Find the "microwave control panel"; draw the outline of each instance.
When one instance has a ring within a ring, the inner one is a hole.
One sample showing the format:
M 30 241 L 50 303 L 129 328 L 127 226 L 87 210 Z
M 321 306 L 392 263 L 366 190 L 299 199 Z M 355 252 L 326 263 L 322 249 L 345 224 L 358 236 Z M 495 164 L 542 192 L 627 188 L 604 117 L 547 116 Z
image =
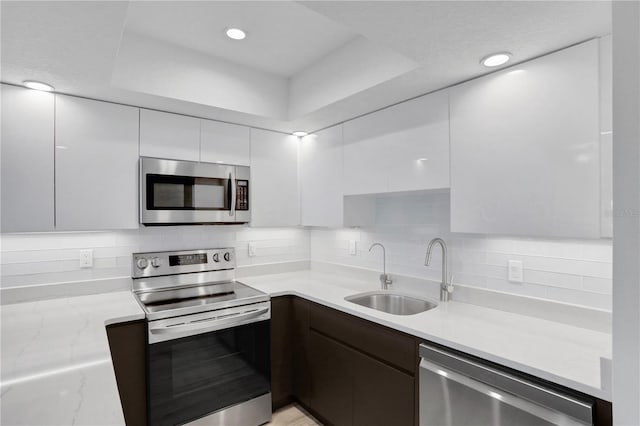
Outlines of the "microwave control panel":
M 245 211 L 249 210 L 249 180 L 237 180 L 236 189 L 237 187 L 236 196 L 236 210 Z

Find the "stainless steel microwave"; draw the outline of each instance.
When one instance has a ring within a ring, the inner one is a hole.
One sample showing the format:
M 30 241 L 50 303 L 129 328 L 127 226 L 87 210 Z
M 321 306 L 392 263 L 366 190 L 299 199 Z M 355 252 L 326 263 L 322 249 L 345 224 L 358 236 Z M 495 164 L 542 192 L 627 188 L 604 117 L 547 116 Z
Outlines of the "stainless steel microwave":
M 249 199 L 250 183 L 250 167 L 241 166 L 141 157 L 140 162 L 140 222 L 145 225 L 213 224 L 246 223 L 250 221 L 250 203 Z

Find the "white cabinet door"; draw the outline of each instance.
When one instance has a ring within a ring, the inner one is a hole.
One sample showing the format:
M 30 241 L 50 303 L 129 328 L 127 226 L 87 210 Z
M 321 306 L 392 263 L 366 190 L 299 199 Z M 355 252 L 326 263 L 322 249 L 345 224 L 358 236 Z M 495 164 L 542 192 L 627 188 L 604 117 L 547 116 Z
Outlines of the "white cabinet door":
M 568 237 L 600 237 L 600 191 L 598 41 L 594 40 L 474 80 L 452 88 L 450 92 L 451 130 L 451 230 L 457 232 Z
M 344 123 L 344 194 L 361 194 L 449 188 L 449 141 L 448 96 L 447 91 L 443 90 L 402 103 Z
M 338 227 L 343 226 L 343 180 L 342 175 L 343 163 L 342 140 L 342 125 L 338 125 L 305 137 L 300 142 L 300 153 L 301 223 L 305 226 L 315 226 Z
M 200 161 L 214 163 L 219 163 L 248 166 L 250 165 L 250 127 L 209 120 L 201 120 L 201 144 Z
M 600 39 L 600 132 L 601 154 L 601 237 L 613 238 L 613 150 L 612 105 L 612 36 L 607 36 Z
M 2 85 L 1 94 L 2 105 L 1 150 L 1 193 L 2 219 L 1 228 L 2 232 L 41 231 L 51 231 L 54 226 L 54 94 L 7 85 Z
M 56 96 L 56 159 L 56 228 L 63 230 L 90 230 L 138 228 L 138 132 L 139 110 L 132 107 L 66 96 Z
M 251 129 L 251 181 L 250 194 L 251 226 L 295 226 L 300 224 L 300 211 L 298 173 L 298 151 L 299 141 L 297 137 L 276 132 L 256 129 Z
M 200 119 L 181 115 L 150 110 L 140 109 L 140 156 L 181 160 L 200 161 Z

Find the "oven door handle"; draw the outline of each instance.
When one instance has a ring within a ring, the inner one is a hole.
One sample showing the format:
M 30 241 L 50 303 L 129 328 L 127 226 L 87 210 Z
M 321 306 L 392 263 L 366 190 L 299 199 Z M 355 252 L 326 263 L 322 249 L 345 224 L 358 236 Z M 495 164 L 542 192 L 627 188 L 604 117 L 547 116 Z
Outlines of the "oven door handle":
M 233 315 L 225 316 L 221 318 L 218 317 L 192 323 L 183 324 L 172 326 L 157 327 L 149 329 L 150 333 L 158 335 L 175 334 L 180 334 L 186 332 L 190 332 L 197 331 L 201 333 L 217 330 L 231 326 L 262 315 L 270 311 L 268 307 L 267 307 L 251 311 Z

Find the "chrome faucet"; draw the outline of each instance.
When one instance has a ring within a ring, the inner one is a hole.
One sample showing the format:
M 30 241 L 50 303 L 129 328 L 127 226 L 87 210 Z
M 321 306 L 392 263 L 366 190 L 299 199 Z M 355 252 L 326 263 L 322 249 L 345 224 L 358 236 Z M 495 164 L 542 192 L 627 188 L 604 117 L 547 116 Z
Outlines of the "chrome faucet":
M 442 279 L 440 291 L 440 301 L 447 302 L 450 298 L 450 294 L 453 290 L 453 286 L 448 283 L 447 258 L 447 248 L 446 244 L 444 240 L 440 238 L 435 238 L 430 241 L 428 246 L 427 251 L 425 262 L 425 266 L 429 266 L 431 261 L 432 253 L 432 249 L 435 244 L 440 244 L 442 251 Z
M 370 246 L 369 251 L 370 252 L 375 246 L 379 246 L 382 248 L 383 252 L 383 274 L 381 274 L 379 278 L 381 283 L 381 288 L 384 290 L 388 289 L 388 286 L 392 284 L 392 280 L 388 274 L 386 272 L 386 251 L 384 246 L 380 243 L 375 243 Z

